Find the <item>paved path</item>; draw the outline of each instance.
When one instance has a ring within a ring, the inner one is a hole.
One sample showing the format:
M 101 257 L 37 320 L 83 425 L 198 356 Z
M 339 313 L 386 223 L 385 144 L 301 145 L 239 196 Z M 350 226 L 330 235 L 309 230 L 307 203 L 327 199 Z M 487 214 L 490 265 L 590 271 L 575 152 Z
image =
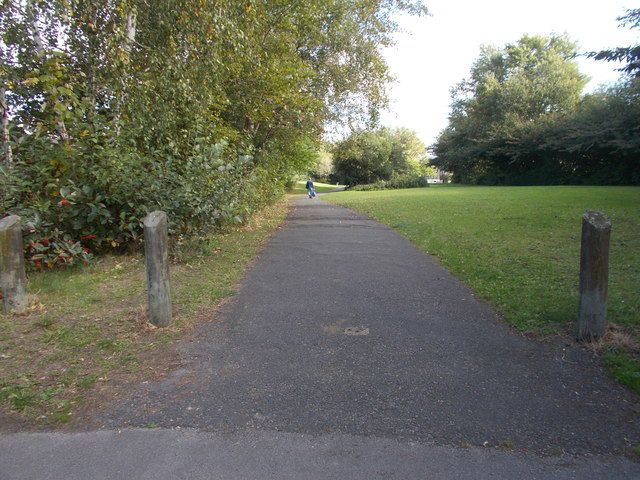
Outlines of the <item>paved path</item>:
M 364 216 L 315 199 L 299 198 L 285 228 L 274 236 L 220 319 L 201 328 L 180 350 L 182 366 L 163 381 L 137 386 L 129 396 L 98 413 L 92 421 L 102 432 L 51 435 L 29 434 L 0 437 L 0 451 L 18 455 L 26 467 L 50 469 L 52 464 L 66 462 L 67 478 L 96 478 L 81 469 L 84 463 L 119 473 L 99 478 L 155 478 L 165 473 L 164 478 L 516 478 L 640 478 L 640 465 L 619 457 L 620 451 L 640 444 L 639 400 L 609 379 L 591 356 L 571 342 L 535 343 L 513 333 L 488 306 L 476 300 L 471 291 L 396 233 Z M 95 450 L 112 455 L 116 463 L 96 458 Z M 7 454 L 2 453 L 0 471 L 7 472 Z M 500 444 L 513 450 L 498 451 Z

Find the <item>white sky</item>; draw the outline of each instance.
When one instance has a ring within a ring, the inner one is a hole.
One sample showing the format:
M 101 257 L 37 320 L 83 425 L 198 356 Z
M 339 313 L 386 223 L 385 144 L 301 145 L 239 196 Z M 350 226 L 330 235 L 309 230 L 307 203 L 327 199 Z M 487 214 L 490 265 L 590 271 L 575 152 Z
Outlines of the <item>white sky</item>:
M 450 100 L 450 88 L 468 76 L 473 62 L 479 57 L 481 44 L 501 47 L 508 43 L 515 43 L 525 34 L 537 35 L 566 34 L 577 44 L 581 52 L 598 51 L 607 48 L 635 45 L 639 42 L 640 29 L 619 28 L 616 18 L 625 14 L 625 9 L 638 8 L 631 0 L 540 0 L 533 1 L 502 0 L 425 0 L 433 16 L 427 17 L 401 17 L 400 26 L 407 32 L 396 35 L 396 46 L 384 51 L 391 72 L 397 79 L 390 92 L 390 111 L 382 114 L 381 125 L 393 127 L 406 127 L 416 132 L 426 145 L 433 144 L 439 133 L 447 126 Z M 615 82 L 621 75 L 614 70 L 622 65 L 584 58 L 578 60 L 581 72 L 593 79 L 587 86 L 587 91 L 595 89 L 598 85 Z

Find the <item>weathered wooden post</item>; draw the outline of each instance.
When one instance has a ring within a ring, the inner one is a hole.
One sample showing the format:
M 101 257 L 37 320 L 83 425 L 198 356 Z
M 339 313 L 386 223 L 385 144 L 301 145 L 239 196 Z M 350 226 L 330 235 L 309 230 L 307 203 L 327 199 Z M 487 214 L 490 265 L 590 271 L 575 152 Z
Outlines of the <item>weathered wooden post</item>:
M 18 313 L 23 312 L 28 308 L 28 298 L 26 288 L 26 281 L 24 259 L 23 242 L 20 221 L 20 217 L 13 215 L 3 218 L 0 222 L 0 286 L 4 299 L 4 311 L 8 313 L 14 312 Z
M 596 340 L 604 335 L 606 327 L 607 293 L 608 289 L 608 268 L 611 222 L 607 216 L 599 212 L 593 211 L 588 211 L 583 214 L 581 248 L 578 330 L 578 340 L 590 342 Z
M 148 286 L 149 322 L 158 327 L 165 327 L 170 325 L 172 321 L 172 311 L 170 289 L 168 253 L 168 224 L 166 212 L 155 211 L 148 214 L 143 221 L 144 227 L 145 258 Z

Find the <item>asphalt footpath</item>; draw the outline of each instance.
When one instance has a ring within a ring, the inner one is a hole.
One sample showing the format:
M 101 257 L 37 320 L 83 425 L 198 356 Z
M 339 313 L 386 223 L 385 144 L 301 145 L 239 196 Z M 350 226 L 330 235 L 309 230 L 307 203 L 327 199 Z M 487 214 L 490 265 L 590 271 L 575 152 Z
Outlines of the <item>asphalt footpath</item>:
M 640 479 L 640 466 L 629 453 L 640 445 L 640 398 L 611 380 L 593 355 L 568 338 L 534 341 L 515 333 L 491 307 L 475 298 L 473 292 L 443 269 L 438 262 L 387 227 L 352 211 L 303 196 L 293 199 L 294 207 L 283 228 L 269 240 L 232 302 L 179 346 L 177 367 L 161 379 L 129 386 L 126 393 L 106 399 L 82 424 L 82 431 L 0 434 L 0 479 L 81 479 L 345 479 Z

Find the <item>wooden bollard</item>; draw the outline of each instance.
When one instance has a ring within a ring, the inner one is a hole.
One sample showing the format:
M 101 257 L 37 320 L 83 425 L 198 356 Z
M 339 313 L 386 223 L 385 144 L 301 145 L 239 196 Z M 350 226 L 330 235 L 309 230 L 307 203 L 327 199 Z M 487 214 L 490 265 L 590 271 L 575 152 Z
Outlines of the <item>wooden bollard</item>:
M 149 320 L 152 325 L 159 327 L 165 327 L 172 324 L 172 311 L 169 274 L 168 247 L 168 222 L 166 213 L 161 211 L 155 211 L 148 214 L 144 220 L 144 230 L 145 258 L 148 286 Z
M 590 342 L 600 338 L 605 334 L 606 324 L 608 281 L 608 270 L 611 221 L 606 215 L 595 211 L 588 211 L 583 214 L 582 221 L 582 231 L 581 248 L 578 329 L 578 340 Z
M 24 259 L 23 242 L 20 221 L 20 217 L 13 215 L 3 218 L 0 222 L 0 286 L 4 299 L 4 311 L 8 313 L 14 312 L 19 313 L 24 312 L 28 306 L 28 298 L 26 288 L 26 281 Z

